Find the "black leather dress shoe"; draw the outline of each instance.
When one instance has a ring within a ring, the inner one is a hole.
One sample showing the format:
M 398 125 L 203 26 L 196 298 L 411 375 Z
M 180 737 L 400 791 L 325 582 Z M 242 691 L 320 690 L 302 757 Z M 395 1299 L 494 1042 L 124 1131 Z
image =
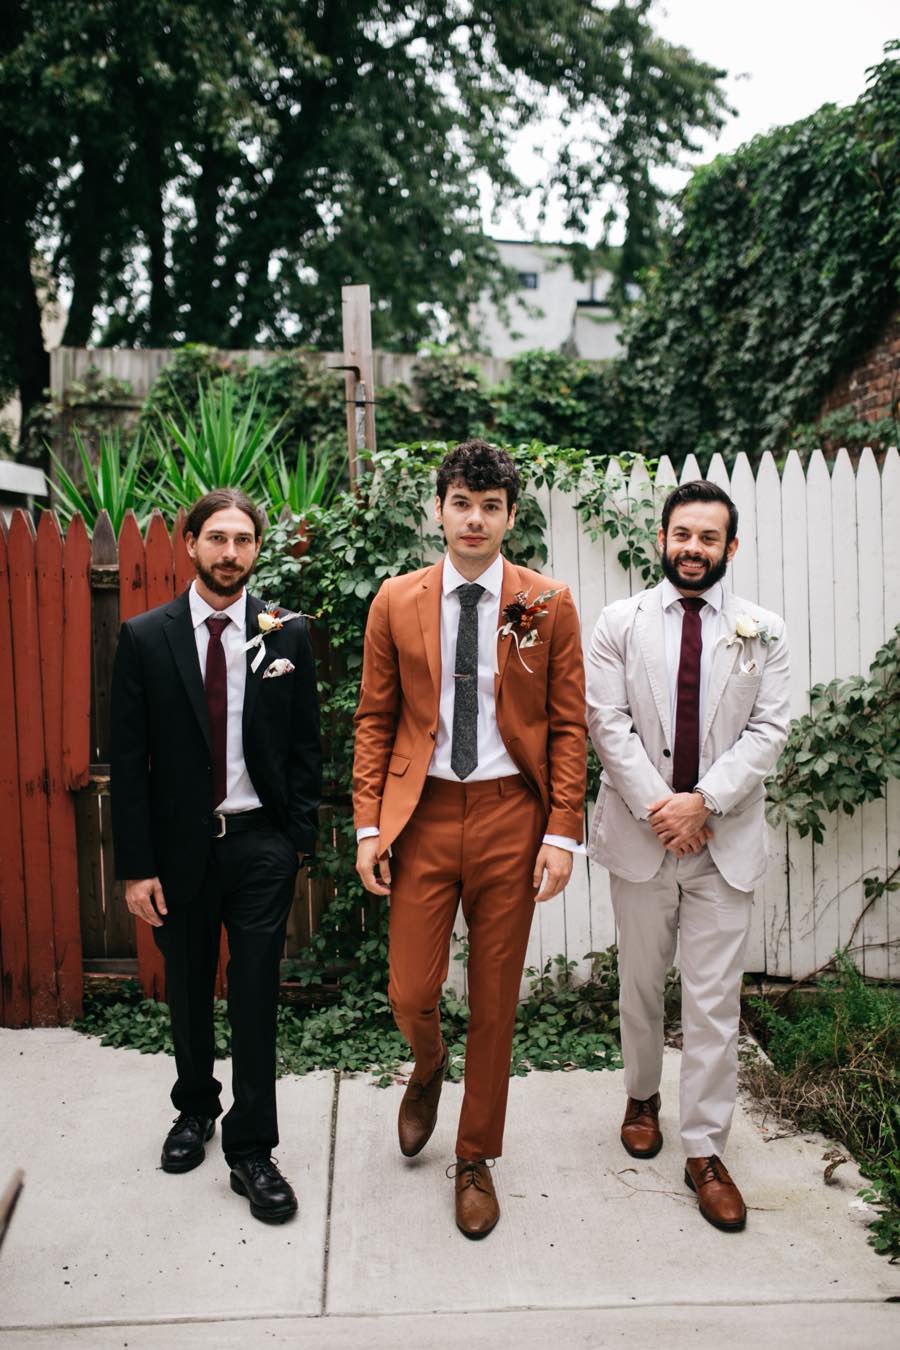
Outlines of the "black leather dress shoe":
M 167 1172 L 178 1173 L 191 1170 L 200 1164 L 205 1156 L 205 1143 L 211 1139 L 215 1129 L 215 1119 L 182 1112 L 176 1119 L 164 1142 L 161 1157 L 161 1168 Z
M 230 1184 L 233 1191 L 248 1198 L 252 1216 L 264 1222 L 277 1223 L 284 1222 L 297 1212 L 298 1204 L 294 1191 L 269 1155 L 259 1154 L 248 1158 L 235 1160 L 231 1164 Z

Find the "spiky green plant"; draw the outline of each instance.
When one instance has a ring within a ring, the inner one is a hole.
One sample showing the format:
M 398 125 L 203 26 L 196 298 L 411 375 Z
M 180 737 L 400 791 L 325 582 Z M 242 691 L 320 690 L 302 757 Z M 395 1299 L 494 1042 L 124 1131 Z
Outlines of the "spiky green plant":
M 147 488 L 141 478 L 142 446 L 140 436 L 135 436 L 128 450 L 123 465 L 121 440 L 118 429 L 99 434 L 97 464 L 93 462 L 77 427 L 73 433 L 83 472 L 83 482 L 77 483 L 67 471 L 57 455 L 50 451 L 55 471 L 54 477 L 46 476 L 54 509 L 66 525 L 77 512 L 82 514 L 89 533 L 93 532 L 98 515 L 105 510 L 117 535 L 127 510 L 133 510 L 141 527 L 149 520 L 153 507 Z
M 180 417 L 160 416 L 160 431 L 150 431 L 149 448 L 158 461 L 157 496 L 164 508 L 174 512 L 180 505 L 187 508 L 200 496 L 216 488 L 235 486 L 252 495 L 260 486 L 262 465 L 275 444 L 281 422 L 272 420 L 265 405 L 259 406 L 258 389 L 252 384 L 248 396 L 227 376 L 216 383 L 199 387 L 199 399 L 195 417 L 190 415 L 179 400 Z
M 327 452 L 311 453 L 307 445 L 301 442 L 298 448 L 296 463 L 291 467 L 281 447 L 261 465 L 267 508 L 273 517 L 280 514 L 286 506 L 294 516 L 304 517 L 312 506 L 328 508 L 341 484 L 341 473 Z

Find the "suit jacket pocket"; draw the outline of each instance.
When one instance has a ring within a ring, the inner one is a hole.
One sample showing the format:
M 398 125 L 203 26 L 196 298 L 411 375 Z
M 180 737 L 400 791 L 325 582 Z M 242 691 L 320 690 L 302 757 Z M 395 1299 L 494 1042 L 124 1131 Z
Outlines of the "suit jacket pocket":
M 391 755 L 388 767 L 388 772 L 401 777 L 408 769 L 411 760 L 407 757 L 396 753 Z

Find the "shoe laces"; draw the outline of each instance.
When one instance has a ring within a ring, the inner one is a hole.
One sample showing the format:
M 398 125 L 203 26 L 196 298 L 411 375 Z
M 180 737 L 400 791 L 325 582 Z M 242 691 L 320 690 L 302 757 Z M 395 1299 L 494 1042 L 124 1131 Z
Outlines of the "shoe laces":
M 491 1170 L 495 1165 L 495 1159 L 468 1160 L 458 1160 L 447 1168 L 445 1174 L 450 1179 L 456 1178 L 460 1180 L 461 1190 L 473 1186 L 486 1194 L 490 1194 L 489 1185 L 485 1185 L 485 1180 L 478 1171 L 481 1166 Z
M 244 1160 L 244 1165 L 251 1177 L 255 1180 L 261 1177 L 271 1180 L 283 1180 L 275 1160 L 270 1156 L 259 1154 Z
M 172 1133 L 177 1132 L 190 1127 L 194 1127 L 201 1132 L 205 1130 L 208 1118 L 193 1113 L 181 1112 L 173 1121 Z
M 696 1181 L 699 1186 L 713 1181 L 723 1184 L 732 1184 L 730 1176 L 723 1162 L 715 1154 L 704 1160 L 705 1164 Z

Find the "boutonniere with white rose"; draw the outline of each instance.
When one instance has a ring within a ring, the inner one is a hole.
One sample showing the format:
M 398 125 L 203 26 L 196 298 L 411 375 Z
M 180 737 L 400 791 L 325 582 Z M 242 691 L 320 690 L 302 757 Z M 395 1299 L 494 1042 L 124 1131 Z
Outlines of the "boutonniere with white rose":
M 251 671 L 255 673 L 266 656 L 266 650 L 264 640 L 265 636 L 282 629 L 287 622 L 300 618 L 307 618 L 311 616 L 283 609 L 276 602 L 267 602 L 264 609 L 257 616 L 258 633 L 244 644 L 242 650 L 246 652 L 256 647 L 260 648 L 251 663 Z M 286 669 L 277 673 L 287 673 Z
M 518 592 L 514 600 L 504 607 L 502 613 L 503 623 L 497 630 L 495 648 L 494 673 L 499 674 L 499 640 L 510 637 L 514 640 L 519 658 L 523 666 L 529 673 L 533 672 L 521 655 L 523 649 L 538 646 L 541 640 L 537 627 L 538 620 L 549 612 L 545 603 L 559 594 L 559 590 L 548 590 L 538 595 L 533 601 L 529 602 L 527 592 Z
M 740 643 L 744 655 L 744 644 L 748 641 L 756 640 L 765 646 L 773 640 L 773 635 L 760 618 L 741 612 L 736 618 L 734 631 L 730 634 L 720 637 L 719 640 L 728 648 Z M 740 668 L 743 674 L 759 674 L 759 664 L 752 658 L 748 661 L 742 660 Z

